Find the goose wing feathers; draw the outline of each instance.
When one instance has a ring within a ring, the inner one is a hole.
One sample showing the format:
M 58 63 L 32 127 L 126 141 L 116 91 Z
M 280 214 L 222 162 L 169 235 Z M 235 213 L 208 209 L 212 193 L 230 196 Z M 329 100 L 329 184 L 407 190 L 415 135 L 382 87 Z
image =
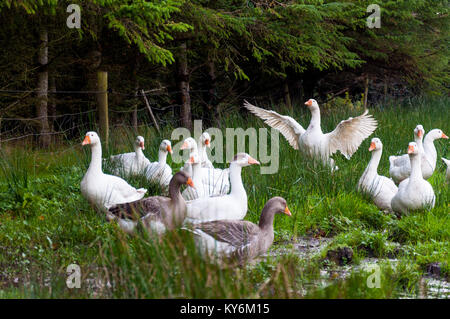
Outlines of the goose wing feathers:
M 278 114 L 277 112 L 273 111 L 266 110 L 262 108 L 257 107 L 244 100 L 244 107 L 257 116 L 263 120 L 268 125 L 273 128 L 278 130 L 286 139 L 293 148 L 297 150 L 299 149 L 298 141 L 300 136 L 305 132 L 305 129 L 297 122 L 291 117 Z
M 202 231 L 212 237 L 217 241 L 228 244 L 237 248 L 243 247 L 249 244 L 252 239 L 257 235 L 259 231 L 259 227 L 251 222 L 245 221 L 222 220 L 220 221 L 216 221 L 206 222 L 199 224 L 195 224 L 194 228 Z
M 127 219 L 136 220 L 145 216 L 151 215 L 155 218 L 160 219 L 162 212 L 162 202 L 168 201 L 168 198 L 161 196 L 154 196 L 128 203 L 120 204 L 114 206 L 109 209 L 110 213 L 122 219 Z
M 327 151 L 329 155 L 333 154 L 338 151 L 348 158 L 350 158 L 356 151 L 364 139 L 370 136 L 374 132 L 377 127 L 377 121 L 369 114 L 367 109 L 362 115 L 354 118 L 350 117 L 349 119 L 341 121 L 333 131 L 325 134 Z

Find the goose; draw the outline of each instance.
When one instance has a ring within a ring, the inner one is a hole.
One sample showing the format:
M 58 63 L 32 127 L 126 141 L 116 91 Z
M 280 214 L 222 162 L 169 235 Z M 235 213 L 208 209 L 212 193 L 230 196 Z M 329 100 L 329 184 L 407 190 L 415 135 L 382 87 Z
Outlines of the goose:
M 167 230 L 173 230 L 181 226 L 186 216 L 186 204 L 180 193 L 180 187 L 185 184 L 194 187 L 192 179 L 184 172 L 180 171 L 173 176 L 169 184 L 169 197 L 157 196 L 149 197 L 128 203 L 115 205 L 109 208 L 107 214 L 108 221 L 116 221 L 121 229 L 127 233 L 132 233 L 135 229 L 139 221 L 143 222 L 144 227 L 150 231 L 158 234 L 162 234 Z
M 358 191 L 369 194 L 371 197 L 375 205 L 380 209 L 388 212 L 392 211 L 391 205 L 391 201 L 394 195 L 398 192 L 398 188 L 392 180 L 384 176 L 379 176 L 377 170 L 382 154 L 383 144 L 379 138 L 372 138 L 369 150 L 373 154 L 366 169 L 362 175 L 358 183 Z
M 202 185 L 201 183 L 202 188 L 206 190 L 208 196 L 217 196 L 226 194 L 229 192 L 230 188 L 229 169 L 224 169 L 201 167 Z M 189 151 L 189 159 L 185 163 L 185 164 L 182 168 L 182 170 L 187 172 L 190 176 L 194 176 L 190 159 L 194 157 L 199 159 L 201 162 L 201 157 L 198 150 L 197 142 L 191 137 L 185 139 L 180 149 Z
M 437 155 L 436 149 L 434 145 L 435 140 L 440 138 L 449 139 L 440 129 L 432 129 L 423 139 L 424 133 L 422 125 L 418 125 L 415 129 L 415 141 L 417 144 L 422 157 L 421 168 L 424 180 L 431 177 L 436 167 Z M 409 158 L 407 154 L 398 157 L 394 156 L 389 157 L 390 163 L 390 176 L 398 183 L 400 182 L 409 176 L 411 168 Z
M 192 200 L 204 197 L 209 195 L 207 186 L 203 184 L 203 175 L 202 177 L 203 170 L 201 166 L 202 165 L 198 155 L 199 154 L 193 153 L 188 162 L 192 167 L 192 180 L 196 186 L 194 190 L 194 188 L 187 188 L 183 191 L 182 195 L 185 200 Z
M 425 156 L 425 166 L 423 162 L 422 165 L 423 177 L 426 179 L 430 178 L 434 172 L 436 167 L 437 157 L 437 152 L 434 143 L 434 141 L 441 138 L 446 139 L 450 138 L 440 129 L 431 129 L 425 137 L 423 143 L 424 152 Z
M 341 121 L 333 131 L 325 134 L 322 132 L 321 125 L 320 109 L 317 101 L 313 99 L 309 99 L 305 104 L 309 109 L 312 115 L 310 123 L 306 130 L 296 121 L 292 117 L 281 115 L 276 112 L 263 109 L 255 106 L 244 100 L 244 107 L 257 116 L 262 119 L 272 128 L 279 130 L 293 148 L 320 160 L 324 163 L 329 165 L 334 170 L 338 168 L 334 165 L 334 160 L 329 157 L 339 150 L 348 160 L 354 154 L 362 142 L 374 132 L 377 127 L 377 121 L 369 115 L 367 110 L 360 116 Z
M 198 151 L 200 159 L 201 165 L 201 167 L 208 168 L 214 168 L 212 163 L 208 158 L 206 150 L 207 147 L 211 148 L 211 138 L 209 134 L 210 133 L 205 132 L 200 136 L 198 144 Z
M 446 177 L 447 181 L 450 181 L 450 160 L 443 158 L 442 157 L 443 162 L 447 165 L 446 173 Z
M 410 211 L 428 208 L 433 208 L 435 204 L 435 195 L 431 184 L 423 178 L 421 170 L 421 162 L 422 158 L 417 145 L 415 142 L 410 142 L 408 148 L 408 153 L 411 163 L 411 172 L 410 177 L 401 182 L 397 194 L 392 198 L 391 205 L 393 211 L 399 214 L 403 214 Z
M 217 257 L 217 261 L 228 261 L 228 263 L 238 262 L 241 266 L 244 262 L 249 261 L 267 252 L 274 240 L 274 234 L 273 223 L 275 214 L 283 213 L 291 217 L 291 213 L 284 198 L 280 197 L 273 197 L 267 201 L 261 213 L 258 225 L 248 221 L 236 220 L 220 220 L 201 223 L 193 225 L 191 229 L 184 228 L 193 233 L 196 245 L 202 256 L 212 258 Z
M 122 172 L 128 175 L 137 175 L 142 173 L 146 166 L 151 162 L 144 156 L 143 150 L 145 149 L 144 144 L 144 138 L 138 135 L 134 143 L 135 152 L 121 154 L 115 155 L 110 156 L 110 159 L 114 166 L 113 172 L 116 176 Z
M 242 168 L 254 164 L 260 164 L 258 161 L 246 153 L 237 153 L 230 165 L 231 190 L 229 194 L 220 196 L 200 198 L 187 202 L 187 215 L 186 222 L 191 223 L 196 223 L 214 220 L 229 219 L 243 219 L 247 212 L 247 195 L 242 182 L 241 173 Z
M 390 164 L 389 173 L 392 178 L 397 184 L 409 177 L 411 168 L 410 163 L 410 159 L 408 154 L 405 154 L 397 156 L 389 156 L 389 160 Z M 424 154 L 423 143 L 423 139 L 425 131 L 422 125 L 418 124 L 414 130 L 414 140 L 418 147 L 419 153 Z
M 130 202 L 141 199 L 145 194 L 147 190 L 143 188 L 136 189 L 127 183 L 126 181 L 119 177 L 102 173 L 102 151 L 100 139 L 96 132 L 91 131 L 86 133 L 82 145 L 90 145 L 91 149 L 91 161 L 89 167 L 80 184 L 81 193 L 88 201 L 92 205 L 99 210 L 104 211 L 114 204 L 118 204 Z
M 153 162 L 148 164 L 145 170 L 145 174 L 148 181 L 154 183 L 158 184 L 162 187 L 164 191 L 167 191 L 169 183 L 172 178 L 172 170 L 170 166 L 166 162 L 168 153 L 172 154 L 173 153 L 170 140 L 163 140 L 159 146 L 158 157 L 158 162 Z

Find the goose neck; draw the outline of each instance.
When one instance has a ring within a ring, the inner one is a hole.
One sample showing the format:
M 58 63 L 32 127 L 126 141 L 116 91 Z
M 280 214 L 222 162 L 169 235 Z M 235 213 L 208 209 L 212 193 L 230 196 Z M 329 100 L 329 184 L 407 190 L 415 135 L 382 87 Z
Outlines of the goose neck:
M 102 172 L 102 149 L 100 144 L 99 143 L 97 144 L 91 145 L 91 161 L 89 166 L 88 171 Z
M 431 136 L 427 135 L 424 140 L 423 145 L 423 150 L 427 157 L 431 159 L 431 162 L 436 162 L 437 158 L 437 152 L 434 144 L 434 140 Z
M 158 155 L 158 163 L 163 166 L 166 164 L 167 156 L 167 152 L 163 151 L 164 150 L 159 150 Z
M 377 171 L 380 161 L 382 155 L 382 151 L 380 150 L 373 150 L 372 153 L 371 160 L 370 160 L 368 165 L 366 171 L 367 172 L 377 173 Z
M 271 210 L 269 208 L 265 207 L 262 212 L 260 218 L 259 225 L 260 229 L 264 232 L 273 232 L 273 225 L 274 217 L 275 213 Z
M 242 181 L 241 173 L 243 168 L 239 165 L 235 163 L 231 163 L 230 166 L 230 176 L 231 190 L 230 194 L 241 194 L 243 191 L 245 194 L 245 190 Z
M 318 130 L 319 129 L 320 131 L 321 119 L 320 110 L 317 108 L 315 108 L 311 110 L 311 115 L 312 115 L 309 127 L 312 129 Z
M 424 178 L 422 177 L 421 166 L 421 156 L 420 156 L 416 154 L 412 154 L 410 155 L 411 169 L 410 180 L 418 180 Z

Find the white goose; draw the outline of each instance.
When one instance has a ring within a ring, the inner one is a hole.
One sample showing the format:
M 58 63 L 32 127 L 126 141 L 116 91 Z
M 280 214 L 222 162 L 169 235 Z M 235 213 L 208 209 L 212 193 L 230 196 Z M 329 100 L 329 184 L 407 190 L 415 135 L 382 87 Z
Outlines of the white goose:
M 199 140 L 198 147 L 199 158 L 201 163 L 201 167 L 208 168 L 214 168 L 212 163 L 208 158 L 206 150 L 207 147 L 211 148 L 211 138 L 209 134 L 210 133 L 205 132 L 200 136 Z
M 421 161 L 421 167 L 423 178 L 427 179 L 431 177 L 436 167 L 437 153 L 434 143 L 435 140 L 440 138 L 449 139 L 440 129 L 432 129 L 423 139 L 424 133 L 422 125 L 417 125 L 414 131 L 415 137 L 415 142 L 417 143 L 422 160 Z M 407 154 L 398 157 L 394 156 L 389 157 L 391 165 L 390 168 L 390 174 L 396 183 L 400 182 L 409 176 L 411 169 L 409 159 Z
M 151 163 L 145 156 L 143 152 L 145 148 L 144 143 L 144 138 L 138 135 L 134 143 L 135 152 L 127 153 L 116 155 L 111 155 L 110 159 L 114 166 L 113 173 L 118 175 L 122 172 L 127 175 L 137 175 L 143 173 L 146 166 Z
M 125 203 L 141 199 L 146 194 L 146 189 L 141 188 L 139 189 L 134 188 L 121 178 L 116 176 L 104 174 L 102 171 L 102 151 L 100 139 L 96 132 L 86 132 L 82 145 L 90 145 L 92 155 L 89 167 L 81 182 L 80 187 L 82 194 L 89 202 L 93 206 L 102 211 L 106 210 L 113 205 Z
M 427 208 L 433 208 L 435 204 L 435 195 L 431 184 L 423 178 L 421 170 L 421 158 L 417 144 L 414 142 L 410 142 L 408 148 L 408 153 L 411 163 L 411 172 L 410 177 L 404 180 L 400 183 L 398 193 L 392 198 L 391 205 L 393 211 L 399 214 L 403 214 L 412 211 Z
M 369 194 L 371 197 L 375 205 L 380 209 L 384 211 L 392 211 L 391 204 L 391 200 L 398 191 L 397 187 L 393 181 L 387 177 L 378 175 L 377 169 L 382 155 L 382 150 L 383 146 L 381 140 L 378 138 L 372 138 L 369 150 L 372 152 L 372 157 L 366 169 L 362 175 L 358 183 L 358 191 Z
M 172 154 L 173 153 L 170 140 L 163 140 L 159 146 L 158 157 L 158 162 L 153 162 L 148 164 L 145 171 L 145 175 L 150 182 L 158 184 L 166 191 L 172 178 L 172 170 L 170 166 L 166 162 L 168 153 Z
M 227 195 L 212 197 L 206 197 L 187 202 L 187 215 L 186 222 L 191 223 L 195 223 L 215 220 L 230 219 L 235 219 L 239 220 L 244 218 L 247 212 L 247 195 L 242 182 L 241 173 L 242 168 L 254 164 L 259 164 L 259 162 L 246 153 L 238 153 L 230 164 L 231 192 Z
M 230 188 L 229 169 L 225 169 L 211 168 L 201 167 L 202 184 L 197 184 L 202 186 L 207 194 L 205 193 L 206 196 L 218 196 L 226 194 L 229 192 Z M 192 169 L 191 160 L 193 158 L 200 160 L 200 156 L 198 152 L 197 142 L 192 138 L 190 137 L 184 140 L 184 142 L 180 149 L 184 150 L 185 149 L 189 151 L 189 158 L 186 162 L 182 170 L 186 172 L 191 176 L 195 175 L 194 174 Z
M 207 197 L 209 196 L 207 189 L 203 183 L 203 177 L 202 175 L 203 171 L 201 165 L 202 165 L 198 155 L 194 153 L 189 159 L 189 163 L 191 166 L 192 175 L 192 180 L 196 188 L 187 188 L 183 191 L 182 196 L 185 200 L 193 200 L 198 198 Z
M 450 181 L 450 160 L 443 158 L 442 157 L 443 162 L 447 165 L 446 173 L 446 177 L 447 181 Z
M 410 159 L 408 154 L 405 154 L 397 156 L 389 156 L 389 160 L 390 164 L 389 173 L 392 178 L 397 184 L 409 177 L 411 169 L 410 163 Z M 414 140 L 418 147 L 418 150 L 421 155 L 423 159 L 421 164 L 424 165 L 425 158 L 424 157 L 423 138 L 425 133 L 424 129 L 422 125 L 418 124 L 414 130 Z
M 377 126 L 377 121 L 369 115 L 367 110 L 361 115 L 355 118 L 350 117 L 349 119 L 341 121 L 333 131 L 325 134 L 322 132 L 321 125 L 320 110 L 317 102 L 313 99 L 310 99 L 305 103 L 311 112 L 312 116 L 309 126 L 306 130 L 291 117 L 281 115 L 273 111 L 269 111 L 255 106 L 245 101 L 244 107 L 257 116 L 264 120 L 266 124 L 280 131 L 294 149 L 300 150 L 306 154 L 321 160 L 334 168 L 334 161 L 329 157 L 333 154 L 339 151 L 348 159 L 356 152 L 362 141 L 372 134 L 375 130 Z

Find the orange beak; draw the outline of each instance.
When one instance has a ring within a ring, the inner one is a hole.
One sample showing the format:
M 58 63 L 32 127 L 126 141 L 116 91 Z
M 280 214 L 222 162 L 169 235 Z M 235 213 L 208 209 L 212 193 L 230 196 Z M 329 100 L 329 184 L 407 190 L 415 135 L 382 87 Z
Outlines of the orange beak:
M 194 185 L 194 184 L 191 178 L 189 177 L 186 183 L 188 185 L 193 188 L 195 188 Z
M 89 136 L 87 135 L 86 135 L 82 143 L 83 146 L 89 144 L 91 144 L 91 141 Z
M 167 146 L 167 150 L 170 154 L 174 154 L 173 153 L 172 149 L 170 145 Z
M 206 146 L 210 146 L 210 142 L 208 138 L 206 141 L 205 139 L 205 144 Z
M 421 130 L 419 130 L 417 135 L 419 136 L 417 137 L 422 137 L 423 133 Z
M 450 138 L 448 136 L 443 133 L 442 134 L 442 138 L 446 139 Z
M 144 143 L 145 142 L 140 142 L 139 144 L 143 151 L 144 149 L 145 151 Z
M 284 209 L 284 214 L 289 215 L 287 216 L 292 216 L 292 215 L 288 207 L 286 205 L 285 211 Z
M 260 165 L 260 162 L 250 156 L 249 155 L 248 163 L 251 164 L 256 164 Z
M 312 100 L 311 99 L 306 102 L 305 101 L 305 105 L 310 106 L 312 105 Z
M 189 160 L 189 163 L 194 163 L 194 158 L 192 155 Z
M 371 142 L 369 149 L 369 151 L 373 151 L 376 147 L 375 143 L 373 142 Z
M 410 145 L 408 147 L 408 152 L 407 153 L 409 154 L 414 153 L 414 146 Z
M 184 142 L 180 149 L 182 150 L 190 148 L 189 147 L 187 142 L 186 142 Z

